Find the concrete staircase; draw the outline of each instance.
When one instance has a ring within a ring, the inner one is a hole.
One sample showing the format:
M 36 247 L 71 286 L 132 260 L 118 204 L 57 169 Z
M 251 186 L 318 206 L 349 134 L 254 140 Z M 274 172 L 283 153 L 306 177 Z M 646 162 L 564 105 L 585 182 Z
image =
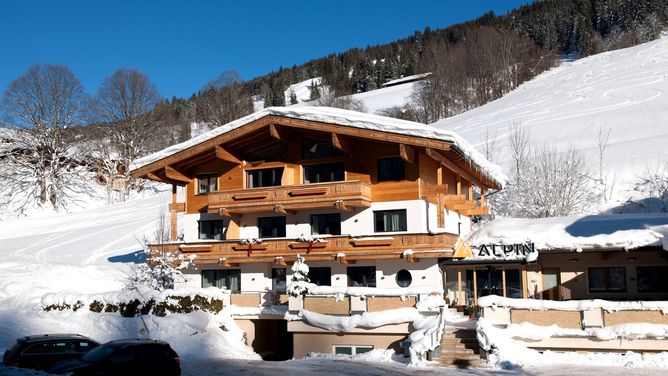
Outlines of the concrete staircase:
M 482 367 L 486 366 L 486 362 L 481 358 L 481 352 L 476 335 L 476 330 L 471 328 L 471 325 L 446 325 L 441 340 L 439 349 L 434 355 L 434 359 L 444 365 L 453 366 L 461 368 L 478 367 Z

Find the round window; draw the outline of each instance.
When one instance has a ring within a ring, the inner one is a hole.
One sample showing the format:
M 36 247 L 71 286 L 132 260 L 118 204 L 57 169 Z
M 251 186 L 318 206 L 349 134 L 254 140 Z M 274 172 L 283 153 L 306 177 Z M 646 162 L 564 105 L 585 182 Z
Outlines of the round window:
M 398 286 L 403 287 L 407 287 L 411 285 L 412 281 L 412 276 L 410 272 L 408 270 L 402 269 L 397 272 L 396 277 L 396 282 Z

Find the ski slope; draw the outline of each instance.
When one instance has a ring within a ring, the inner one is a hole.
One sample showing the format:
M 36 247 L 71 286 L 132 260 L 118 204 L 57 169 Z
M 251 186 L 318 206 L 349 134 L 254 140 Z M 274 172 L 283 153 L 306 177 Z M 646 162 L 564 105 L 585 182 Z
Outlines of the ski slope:
M 598 174 L 598 134 L 610 132 L 608 147 L 604 155 L 604 170 L 618 175 L 618 194 L 646 171 L 668 161 L 668 42 L 668 35 L 657 40 L 630 48 L 600 54 L 572 62 L 566 62 L 522 85 L 512 92 L 497 100 L 459 115 L 432 123 L 434 127 L 455 131 L 480 150 L 488 135 L 495 145 L 495 162 L 507 169 L 511 163 L 508 142 L 509 127 L 518 125 L 525 129 L 534 146 L 547 145 L 561 151 L 573 148 L 584 153 L 591 171 Z

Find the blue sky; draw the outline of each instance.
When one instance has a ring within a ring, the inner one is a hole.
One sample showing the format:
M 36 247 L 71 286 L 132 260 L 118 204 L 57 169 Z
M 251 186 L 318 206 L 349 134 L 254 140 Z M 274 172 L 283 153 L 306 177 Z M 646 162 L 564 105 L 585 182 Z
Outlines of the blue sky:
M 291 66 L 331 53 L 342 52 L 350 48 L 384 43 L 407 36 L 426 27 L 437 28 L 472 19 L 490 10 L 502 14 L 530 0 L 404 1 L 387 0 L 275 1 L 171 1 L 124 1 L 58 1 L 0 0 L 0 90 L 4 91 L 11 81 L 25 72 L 31 65 L 53 63 L 67 65 L 82 82 L 89 93 L 93 94 L 104 79 L 120 66 L 136 68 L 149 75 L 164 97 L 187 97 L 226 70 L 237 70 L 245 80 L 276 70 L 281 66 Z

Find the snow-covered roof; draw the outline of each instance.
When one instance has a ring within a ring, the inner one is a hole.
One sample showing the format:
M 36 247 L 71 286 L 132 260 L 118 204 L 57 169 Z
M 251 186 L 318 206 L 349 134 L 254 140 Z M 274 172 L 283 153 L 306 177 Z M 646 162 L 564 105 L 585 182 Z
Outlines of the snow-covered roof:
M 469 236 L 470 243 L 474 246 L 479 246 L 485 244 L 498 244 L 507 245 L 525 243 L 534 243 L 536 250 L 572 250 L 595 249 L 630 249 L 653 246 L 662 246 L 668 250 L 668 240 L 665 235 L 668 234 L 668 214 L 621 214 L 617 215 L 600 215 L 557 217 L 535 219 L 513 218 L 499 218 L 485 225 Z
M 254 113 L 211 130 L 182 143 L 171 146 L 160 151 L 136 160 L 130 166 L 131 170 L 135 170 L 170 156 L 211 139 L 224 134 L 266 116 L 272 115 L 303 120 L 314 121 L 362 129 L 372 130 L 449 142 L 455 147 L 486 177 L 500 186 L 504 185 L 507 179 L 500 167 L 490 162 L 465 140 L 454 132 L 439 129 L 426 125 L 414 122 L 382 116 L 329 107 L 292 106 L 290 107 L 270 107 Z

